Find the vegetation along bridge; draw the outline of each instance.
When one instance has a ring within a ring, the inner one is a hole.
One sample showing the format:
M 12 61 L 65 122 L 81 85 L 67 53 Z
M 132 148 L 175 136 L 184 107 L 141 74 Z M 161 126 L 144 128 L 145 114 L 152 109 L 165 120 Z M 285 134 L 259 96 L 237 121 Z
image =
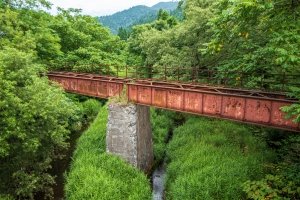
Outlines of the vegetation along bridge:
M 197 71 L 192 71 L 188 79 L 194 81 L 189 83 L 184 83 L 184 77 L 187 73 L 181 73 L 185 70 L 179 67 L 171 72 L 166 68 L 162 69 L 161 72 L 153 73 L 153 69 L 150 70 L 146 69 L 136 68 L 130 71 L 127 67 L 123 71 L 116 69 L 113 73 L 108 66 L 106 75 L 66 72 L 49 72 L 48 76 L 50 80 L 57 82 L 68 92 L 102 98 L 109 98 L 117 95 L 121 95 L 123 88 L 127 86 L 127 97 L 130 102 L 141 105 L 152 106 L 186 113 L 226 119 L 253 124 L 294 131 L 300 131 L 300 125 L 286 119 L 285 114 L 281 111 L 281 107 L 291 105 L 297 100 L 289 98 L 282 92 L 269 92 L 257 89 L 258 90 L 240 89 L 223 86 L 231 81 L 228 75 L 219 82 L 222 86 L 214 86 L 206 84 L 197 83 L 195 80 L 200 80 L 201 73 Z M 246 74 L 240 74 L 238 78 L 234 77 L 232 78 L 241 85 L 243 81 L 247 83 Z M 205 71 L 206 83 L 213 79 L 213 71 Z M 282 89 L 287 82 L 284 78 L 280 87 Z M 267 79 L 265 80 L 261 79 L 261 85 L 266 85 Z M 147 77 L 140 76 L 148 73 Z M 295 80 L 298 78 L 292 77 L 291 80 Z M 173 76 L 173 81 L 168 78 Z

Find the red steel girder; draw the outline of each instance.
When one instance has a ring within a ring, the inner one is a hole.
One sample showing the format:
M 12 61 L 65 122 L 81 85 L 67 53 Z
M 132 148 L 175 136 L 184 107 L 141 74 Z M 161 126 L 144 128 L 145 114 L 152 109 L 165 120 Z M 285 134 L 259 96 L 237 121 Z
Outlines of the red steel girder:
M 133 103 L 193 114 L 226 119 L 253 124 L 300 132 L 300 125 L 295 123 L 290 120 L 285 119 L 285 114 L 279 109 L 298 101 L 290 99 L 282 93 L 274 93 L 250 90 L 236 89 L 221 87 L 214 87 L 205 85 L 189 84 L 169 82 L 161 82 L 149 80 L 141 80 L 127 79 L 105 76 L 82 73 L 58 72 L 52 72 L 48 74 L 49 79 L 58 83 L 67 91 L 73 93 L 102 98 L 108 98 L 116 95 L 120 95 L 125 85 L 127 86 L 127 92 L 128 100 Z

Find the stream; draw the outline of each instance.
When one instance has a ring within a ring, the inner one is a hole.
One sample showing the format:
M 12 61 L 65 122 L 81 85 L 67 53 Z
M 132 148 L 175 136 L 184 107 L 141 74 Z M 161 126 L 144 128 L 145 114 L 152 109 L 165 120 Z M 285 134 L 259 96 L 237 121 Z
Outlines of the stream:
M 153 200 L 163 200 L 164 198 L 165 185 L 166 171 L 166 162 L 164 161 L 163 163 L 159 165 L 153 173 L 152 178 L 153 190 L 152 195 L 153 193 Z
M 54 200 L 63 200 L 64 198 L 64 192 L 65 178 L 64 174 L 69 170 L 71 164 L 73 152 L 75 151 L 76 146 L 76 142 L 77 140 L 88 126 L 86 127 L 85 127 L 80 131 L 76 132 L 72 134 L 71 135 L 69 140 L 70 146 L 66 151 L 66 155 L 62 160 L 58 160 L 53 163 L 51 173 L 56 176 L 55 180 L 56 184 L 53 186 L 54 194 Z M 36 198 L 39 199 L 41 198 Z
M 155 200 L 164 200 L 165 198 L 165 193 L 166 175 L 167 163 L 166 158 L 166 154 L 163 160 L 154 171 L 151 178 L 152 178 L 152 199 Z M 184 116 L 180 116 L 179 118 L 178 115 L 176 119 L 174 119 L 174 128 L 173 126 L 171 130 L 169 130 L 165 143 L 167 144 L 169 143 L 173 136 L 173 130 L 183 124 L 184 124 L 185 120 Z

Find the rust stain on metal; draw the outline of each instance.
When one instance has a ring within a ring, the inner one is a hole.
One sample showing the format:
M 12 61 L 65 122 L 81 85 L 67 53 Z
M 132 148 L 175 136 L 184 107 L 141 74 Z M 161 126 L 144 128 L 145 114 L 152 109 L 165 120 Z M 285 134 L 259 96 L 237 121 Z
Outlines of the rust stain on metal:
M 108 96 L 108 92 L 107 87 L 108 83 L 102 82 L 98 82 L 96 86 L 97 88 L 97 97 L 107 98 Z
M 179 110 L 183 110 L 183 96 L 184 92 L 183 91 L 169 90 L 168 89 L 167 96 L 167 107 L 172 109 Z
M 286 106 L 287 106 L 287 104 L 280 102 L 273 102 L 272 106 L 273 106 L 272 112 L 271 115 L 271 124 L 276 125 L 282 126 L 291 127 L 297 128 L 297 124 L 292 121 L 292 119 L 287 120 L 286 118 L 285 120 L 285 115 L 281 110 L 280 108 Z
M 70 83 L 69 80 L 65 78 L 63 79 L 61 79 L 60 82 L 64 88 L 66 88 L 68 91 L 70 89 L 70 85 L 69 87 Z
M 77 91 L 78 89 L 77 90 L 78 84 L 78 80 L 74 79 L 70 79 L 70 80 L 63 79 L 63 82 L 69 82 L 65 84 L 67 84 L 67 90 L 72 91 L 73 90 Z
M 137 102 L 138 98 L 136 97 L 138 96 L 137 91 L 137 86 L 133 85 L 128 85 L 128 100 L 132 102 Z
M 245 98 L 235 97 L 231 97 L 225 96 L 224 95 L 222 105 L 223 103 L 222 110 L 222 116 L 229 117 L 227 118 L 232 118 L 238 120 L 242 120 L 244 119 L 245 107 Z
M 96 96 L 97 95 L 97 91 L 96 86 L 97 86 L 97 82 L 93 81 L 90 81 L 90 83 L 88 87 L 88 92 L 87 90 L 88 94 L 88 95 L 92 96 Z
M 218 95 L 216 95 L 204 94 L 203 99 L 203 112 L 204 114 L 219 115 L 221 112 L 222 96 Z
M 252 122 L 267 123 L 269 123 L 271 115 L 271 101 L 264 100 L 248 99 L 247 98 L 246 112 L 245 116 L 245 120 Z
M 194 92 L 185 92 L 185 103 L 184 110 L 187 111 L 195 113 L 201 113 L 203 112 L 202 103 L 203 98 L 203 94 Z
M 167 90 L 163 89 L 161 89 L 153 88 L 152 99 L 152 105 L 160 107 L 167 107 L 167 100 L 166 96 L 167 94 Z
M 149 87 L 138 86 L 137 88 L 138 90 L 138 101 L 136 102 L 143 104 L 151 104 L 151 88 Z
M 116 83 L 108 83 L 108 87 L 107 85 L 108 89 L 108 97 L 112 97 L 118 95 L 119 95 L 119 85 Z
M 90 84 L 90 81 L 84 80 L 85 79 L 80 79 L 78 80 L 77 91 L 81 93 L 81 94 L 88 93 L 88 88 Z

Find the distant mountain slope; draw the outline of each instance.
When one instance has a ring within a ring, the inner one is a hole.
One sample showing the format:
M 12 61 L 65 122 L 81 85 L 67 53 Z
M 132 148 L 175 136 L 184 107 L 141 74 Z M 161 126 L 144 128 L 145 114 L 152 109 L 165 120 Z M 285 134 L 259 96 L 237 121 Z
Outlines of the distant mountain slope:
M 152 9 L 157 10 L 161 9 L 168 10 L 175 10 L 177 8 L 178 4 L 178 2 L 174 2 L 174 1 L 172 2 L 162 2 L 158 3 L 151 7 Z
M 172 1 L 170 2 L 161 2 L 151 7 L 143 6 L 142 5 L 133 7 L 129 9 L 113 14 L 113 15 L 97 17 L 100 22 L 100 23 L 107 27 L 109 27 L 111 31 L 115 34 L 117 34 L 119 28 L 122 27 L 127 27 L 136 24 L 140 21 L 144 21 L 145 19 L 149 19 L 145 21 L 153 20 L 155 19 L 157 11 L 160 9 L 169 10 L 171 11 L 176 9 L 178 5 L 178 2 Z

